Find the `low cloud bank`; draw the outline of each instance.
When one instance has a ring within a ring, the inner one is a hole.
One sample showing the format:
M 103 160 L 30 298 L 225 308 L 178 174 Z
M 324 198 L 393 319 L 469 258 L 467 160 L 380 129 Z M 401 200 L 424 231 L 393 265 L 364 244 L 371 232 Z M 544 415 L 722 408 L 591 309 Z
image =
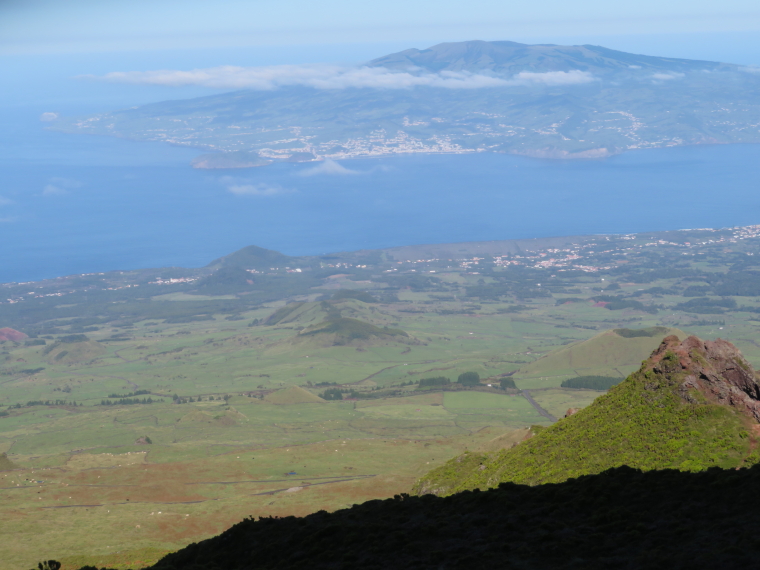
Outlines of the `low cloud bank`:
M 299 173 L 300 176 L 329 175 L 349 175 L 360 174 L 359 171 L 348 169 L 332 159 L 327 159 L 317 165 Z
M 240 196 L 269 196 L 290 193 L 290 191 L 279 186 L 275 185 L 271 185 L 264 183 L 252 183 L 229 176 L 224 176 L 219 180 L 225 185 L 230 193 Z
M 321 64 L 317 65 L 286 65 L 259 67 L 247 67 L 225 66 L 185 71 L 179 70 L 169 70 L 113 72 L 100 76 L 79 76 L 84 78 L 123 83 L 168 86 L 198 86 L 221 89 L 241 89 L 270 90 L 287 86 L 307 86 L 319 89 L 369 88 L 392 89 L 405 89 L 421 86 L 461 89 L 471 89 L 491 87 L 542 85 L 552 86 L 588 83 L 596 80 L 591 73 L 578 70 L 539 73 L 533 72 L 521 72 L 510 78 L 504 78 L 465 72 L 443 71 L 439 73 L 414 74 L 407 72 L 396 72 L 380 67 L 345 67 Z
M 651 77 L 655 80 L 664 81 L 678 79 L 685 77 L 685 73 L 675 72 L 669 72 L 667 73 L 654 73 Z

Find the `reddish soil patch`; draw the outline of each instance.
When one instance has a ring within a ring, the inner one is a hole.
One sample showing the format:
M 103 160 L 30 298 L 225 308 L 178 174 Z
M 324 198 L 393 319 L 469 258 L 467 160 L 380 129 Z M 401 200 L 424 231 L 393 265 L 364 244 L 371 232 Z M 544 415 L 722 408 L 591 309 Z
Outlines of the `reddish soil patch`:
M 26 334 L 8 327 L 0 329 L 0 341 L 10 341 L 19 342 L 24 339 L 28 338 Z

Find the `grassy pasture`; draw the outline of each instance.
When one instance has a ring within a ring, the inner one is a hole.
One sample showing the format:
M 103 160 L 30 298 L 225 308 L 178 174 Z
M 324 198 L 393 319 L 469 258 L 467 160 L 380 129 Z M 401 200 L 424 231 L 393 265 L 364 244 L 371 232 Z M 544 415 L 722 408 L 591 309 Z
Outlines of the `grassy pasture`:
M 524 438 L 524 426 L 548 422 L 521 396 L 472 392 L 436 392 L 408 395 L 400 384 L 435 376 L 455 377 L 470 370 L 488 379 L 512 373 L 519 387 L 530 388 L 537 403 L 559 418 L 568 408 L 588 405 L 598 392 L 559 389 L 562 379 L 582 372 L 623 376 L 643 359 L 648 345 L 619 351 L 601 331 L 617 328 L 672 327 L 707 338 L 722 336 L 735 342 L 753 364 L 760 364 L 759 322 L 747 319 L 747 312 L 720 315 L 725 324 L 689 325 L 695 318 L 676 311 L 651 314 L 630 310 L 612 311 L 586 303 L 555 304 L 560 296 L 518 301 L 526 309 L 507 313 L 516 300 L 482 301 L 478 310 L 449 294 L 442 301 L 429 293 L 400 289 L 398 303 L 370 304 L 350 300 L 339 303 L 343 316 L 406 331 L 408 338 L 361 339 L 349 345 L 331 346 L 298 337 L 300 331 L 319 322 L 327 315 L 312 293 L 285 321 L 272 326 L 249 326 L 255 319 L 264 320 L 285 303 L 278 302 L 242 312 L 234 321 L 217 314 L 210 320 L 172 324 L 149 319 L 121 327 L 108 324 L 87 335 L 103 350 L 81 351 L 87 358 L 51 360 L 42 346 L 0 343 L 3 374 L 0 378 L 0 408 L 33 400 L 72 400 L 84 405 L 21 407 L 0 418 L 0 452 L 6 451 L 20 470 L 0 473 L 0 532 L 13 538 L 0 544 L 0 570 L 33 566 L 42 557 L 62 558 L 70 567 L 87 563 L 125 567 L 153 560 L 164 552 L 217 533 L 245 516 L 302 514 L 408 491 L 417 477 L 468 448 L 494 450 Z M 325 390 L 324 382 L 371 391 L 396 388 L 400 397 L 338 402 L 305 401 Z M 162 402 L 149 405 L 99 406 L 111 394 L 125 395 L 141 389 Z M 448 288 L 474 286 L 479 276 L 443 271 L 436 274 Z M 169 293 L 160 300 L 175 305 L 220 299 Z M 172 394 L 195 402 L 173 405 Z M 143 435 L 151 438 L 153 445 L 136 444 Z M 736 301 L 751 306 L 756 300 L 748 297 Z M 623 285 L 623 291 L 637 291 L 638 285 Z
M 85 563 L 123 567 L 152 561 L 164 552 L 217 533 L 246 516 L 305 514 L 320 509 L 332 510 L 367 500 L 407 491 L 418 476 L 466 448 L 486 444 L 499 434 L 492 431 L 423 440 L 408 440 L 367 437 L 363 439 L 331 439 L 303 445 L 287 444 L 265 448 L 250 446 L 219 446 L 215 455 L 194 457 L 186 448 L 174 461 L 152 449 L 147 453 L 83 454 L 57 467 L 28 468 L 0 474 L 0 494 L 3 498 L 3 516 L 0 520 L 0 532 L 15 539 L 3 542 L 2 568 L 32 567 L 40 557 L 52 557 L 68 563 L 66 568 Z
M 569 408 L 582 408 L 588 406 L 598 397 L 606 393 L 600 391 L 580 389 L 549 388 L 547 389 L 532 390 L 531 395 L 541 407 L 557 418 L 562 418 Z

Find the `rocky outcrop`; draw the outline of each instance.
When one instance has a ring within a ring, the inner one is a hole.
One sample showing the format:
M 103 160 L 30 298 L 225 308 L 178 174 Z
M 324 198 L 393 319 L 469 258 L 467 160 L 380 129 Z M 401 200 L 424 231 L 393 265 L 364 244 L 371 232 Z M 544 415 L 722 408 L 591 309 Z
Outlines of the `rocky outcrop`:
M 641 470 L 674 469 L 684 471 L 699 471 L 712 468 L 735 469 L 760 464 L 760 382 L 752 368 L 735 346 L 724 340 L 704 341 L 692 336 L 681 342 L 677 336 L 667 336 L 638 370 L 585 408 L 574 413 L 569 409 L 564 419 L 536 432 L 534 436 L 519 446 L 480 456 L 477 463 L 463 461 L 454 468 L 451 461 L 425 475 L 414 487 L 414 492 L 432 492 L 446 496 L 460 491 L 493 487 L 506 482 L 524 484 L 555 483 L 625 465 Z
M 700 402 L 700 396 L 711 403 L 730 406 L 755 420 L 760 422 L 760 383 L 754 370 L 734 345 L 725 340 L 705 341 L 693 336 L 689 337 L 682 342 L 674 335 L 665 338 L 660 346 L 653 354 L 650 360 L 653 371 L 660 374 L 667 374 L 682 382 L 677 392 L 686 401 L 693 404 Z

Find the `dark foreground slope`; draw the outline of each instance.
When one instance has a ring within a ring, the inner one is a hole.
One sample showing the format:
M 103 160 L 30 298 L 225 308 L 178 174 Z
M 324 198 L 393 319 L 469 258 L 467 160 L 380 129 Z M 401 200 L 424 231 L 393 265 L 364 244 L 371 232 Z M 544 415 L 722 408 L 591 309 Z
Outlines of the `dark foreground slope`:
M 153 570 L 206 569 L 406 569 L 512 568 L 519 569 L 611 568 L 620 569 L 663 568 L 753 568 L 760 554 L 760 535 L 755 531 L 760 520 L 760 466 L 736 470 L 711 469 L 697 474 L 673 470 L 644 472 L 625 467 L 556 484 L 531 487 L 507 483 L 487 491 L 469 491 L 443 498 L 430 495 L 419 497 L 397 496 L 393 499 L 372 501 L 330 514 L 321 512 L 300 518 L 245 520 L 222 534 L 169 555 L 154 566 Z
M 726 341 L 704 341 L 692 336 L 681 343 L 676 336 L 668 336 L 638 370 L 588 407 L 540 432 L 532 438 L 513 448 L 489 454 L 467 454 L 451 460 L 422 478 L 415 487 L 415 493 L 444 495 L 468 489 L 493 487 L 502 482 L 533 484 L 558 482 L 574 477 L 602 472 L 607 469 L 624 465 L 646 470 L 675 468 L 684 471 L 699 471 L 711 467 L 732 468 L 751 465 L 759 461 L 756 438 L 760 411 L 760 386 L 755 373 L 736 347 Z

